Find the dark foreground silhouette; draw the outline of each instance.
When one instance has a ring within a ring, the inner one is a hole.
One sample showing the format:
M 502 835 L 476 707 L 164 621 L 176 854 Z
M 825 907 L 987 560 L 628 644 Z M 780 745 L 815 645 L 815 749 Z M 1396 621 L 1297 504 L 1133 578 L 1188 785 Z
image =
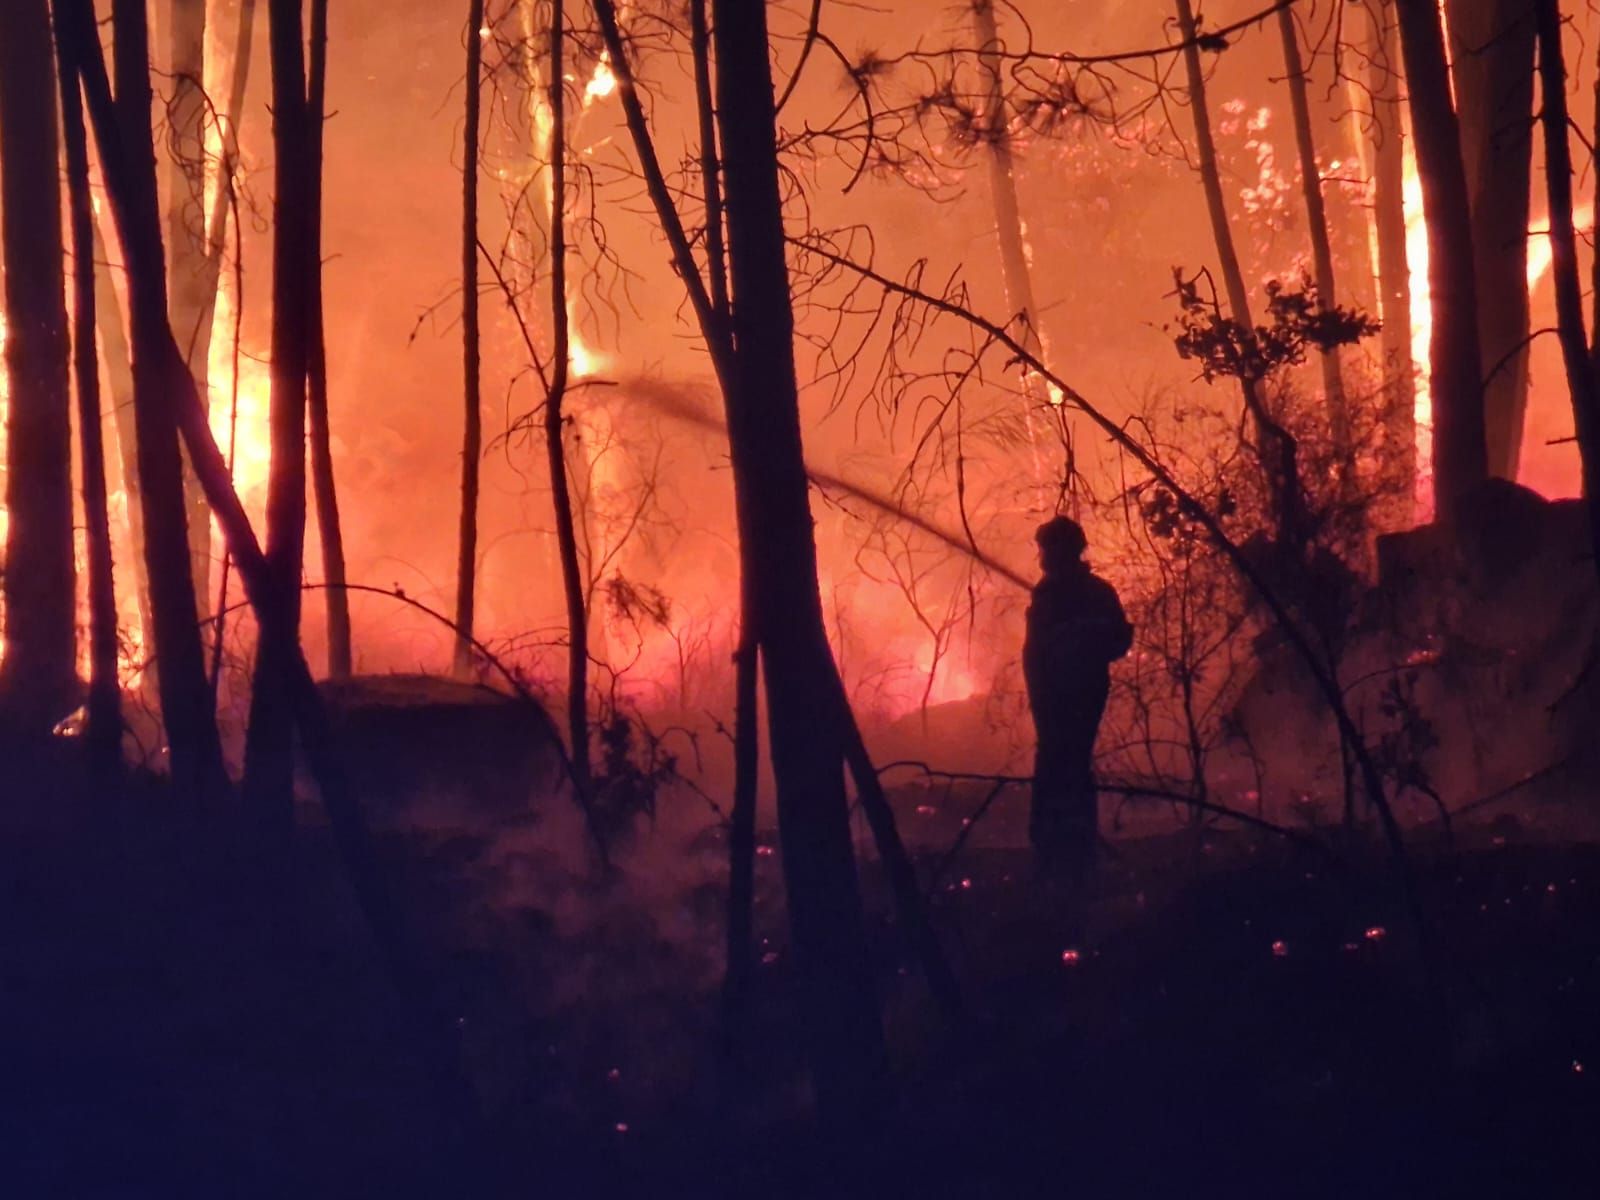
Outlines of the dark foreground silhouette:
M 475 1100 L 471 1120 L 418 1048 L 417 1023 L 374 956 L 323 829 L 307 824 L 287 861 L 265 871 L 227 819 L 182 811 L 153 783 L 116 798 L 75 794 L 68 771 L 34 765 L 0 844 L 1 959 L 6 1196 L 730 1195 L 1260 1195 L 1593 1195 L 1592 1132 L 1600 1112 L 1600 850 L 1508 816 L 1417 850 L 1438 980 L 1429 990 L 1383 863 L 1357 851 L 1344 863 L 1240 834 L 1173 835 L 1112 842 L 1086 914 L 1062 913 L 1031 883 L 1022 798 L 994 814 L 993 845 L 967 851 L 937 894 L 936 917 L 983 1023 L 959 1034 L 943 1031 L 887 914 L 892 909 L 869 862 L 874 949 L 901 1087 L 875 1127 L 819 1135 L 803 1109 L 775 855 L 758 857 L 763 965 L 741 1087 L 719 1083 L 715 1020 L 721 902 L 715 838 L 674 842 L 667 826 L 647 834 L 610 886 L 585 881 L 580 863 L 453 830 L 385 834 L 382 857 L 425 952 L 431 1004 L 456 1015 L 461 1063 Z M 971 797 L 902 795 L 906 828 L 934 845 L 958 828 Z

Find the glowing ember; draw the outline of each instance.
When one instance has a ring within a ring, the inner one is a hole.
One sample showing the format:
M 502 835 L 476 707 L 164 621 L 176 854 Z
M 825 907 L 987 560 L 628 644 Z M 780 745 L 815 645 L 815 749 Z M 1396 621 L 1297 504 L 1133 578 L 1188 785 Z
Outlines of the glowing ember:
M 1288 956 L 1289 950 L 1287 943 L 1282 940 L 1274 940 L 1271 944 L 1271 952 L 1274 957 L 1282 958 Z
M 608 54 L 602 53 L 598 63 L 584 90 L 584 107 L 596 100 L 605 98 L 613 94 L 617 86 L 617 81 L 610 67 Z

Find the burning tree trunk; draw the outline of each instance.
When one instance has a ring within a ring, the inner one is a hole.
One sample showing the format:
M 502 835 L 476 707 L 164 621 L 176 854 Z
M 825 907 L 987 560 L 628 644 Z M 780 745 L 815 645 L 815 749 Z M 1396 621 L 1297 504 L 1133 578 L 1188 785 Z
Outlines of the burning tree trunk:
M 267 495 L 266 555 L 277 596 L 273 621 L 260 626 L 246 749 L 244 786 L 246 800 L 278 833 L 285 833 L 292 818 L 293 753 L 289 671 L 298 647 L 306 505 L 306 389 L 308 354 L 308 299 L 315 219 L 310 206 L 311 141 L 300 3 L 296 0 L 269 0 L 268 11 L 272 63 L 273 121 L 276 168 L 274 208 L 272 349 L 270 411 L 271 456 Z
M 544 428 L 568 626 L 568 713 L 573 782 L 586 808 L 591 791 L 587 703 L 588 617 L 585 582 L 578 552 L 571 493 L 566 466 L 563 432 L 563 406 L 568 387 L 571 349 L 566 293 L 566 169 L 565 82 L 563 76 L 563 2 L 552 0 L 549 36 L 550 71 L 549 75 L 551 200 L 550 251 L 551 262 L 552 372 L 545 403 Z
M 1452 516 L 1461 497 L 1487 478 L 1488 468 L 1471 217 L 1456 114 L 1451 98 L 1442 27 L 1436 0 L 1395 0 L 1419 177 L 1428 232 L 1429 276 L 1433 310 L 1429 384 L 1433 414 L 1433 480 L 1436 513 L 1443 518 Z
M 1306 74 L 1301 56 L 1294 13 L 1287 6 L 1277 11 L 1307 216 L 1307 227 L 1312 248 L 1319 307 L 1324 313 L 1336 305 L 1334 267 L 1320 169 L 1313 135 Z M 1338 348 L 1329 346 L 1321 352 L 1323 387 L 1334 444 L 1347 479 L 1354 469 L 1349 414 L 1341 376 Z
M 14 721 L 17 732 L 44 734 L 76 704 L 73 531 L 67 323 L 63 296 L 62 243 L 55 86 L 49 12 L 45 0 L 13 0 L 0 7 L 0 203 L 2 207 L 8 399 L 5 502 L 9 512 L 4 565 L 5 656 L 0 666 L 0 712 Z
M 478 183 L 480 136 L 483 0 L 469 0 L 466 40 L 466 79 L 463 179 L 463 223 L 461 253 L 462 272 L 464 413 L 455 624 L 454 672 L 465 676 L 471 669 L 475 600 L 477 521 L 481 444 L 481 409 L 478 262 Z
M 92 776 L 103 784 L 114 781 L 120 770 L 121 727 L 117 616 L 96 341 L 96 265 L 94 227 L 85 126 L 77 73 L 72 61 L 63 56 L 58 61 L 73 262 L 73 346 L 78 405 L 81 487 L 85 520 L 90 628 L 90 671 L 86 739 Z
M 806 989 L 806 1030 L 819 1109 L 836 1120 L 863 1115 L 875 1109 L 887 1065 L 872 979 L 842 775 L 845 740 L 836 669 L 826 635 L 802 447 L 793 351 L 793 323 L 784 240 L 765 8 L 736 0 L 713 0 L 718 120 L 723 155 L 735 356 L 729 447 L 744 506 L 743 568 L 748 571 L 764 674 L 786 884 L 797 962 Z
M 1483 402 L 1489 474 L 1509 479 L 1517 477 L 1528 388 L 1529 299 L 1527 285 L 1527 234 L 1530 211 L 1533 79 L 1535 31 L 1531 0 L 1448 0 L 1449 30 L 1453 46 L 1451 70 L 1459 112 L 1461 148 L 1469 196 L 1483 384 Z
M 151 121 L 148 32 L 143 0 L 114 0 L 113 39 L 116 86 L 114 151 L 131 165 L 124 197 L 114 209 L 126 267 L 138 470 L 145 539 L 145 565 L 150 594 L 160 701 L 170 748 L 172 775 L 181 793 L 211 795 L 225 789 L 226 781 L 205 671 L 188 550 L 181 462 L 173 408 L 176 366 L 168 317 Z M 93 38 L 93 13 L 73 14 L 74 40 Z M 104 164 L 112 131 L 103 128 L 96 131 Z
M 1404 132 L 1399 91 L 1400 67 L 1392 0 L 1385 0 L 1371 11 L 1368 87 L 1373 99 L 1373 223 L 1377 245 L 1383 370 L 1387 386 L 1393 390 L 1392 418 L 1386 431 L 1389 466 L 1400 480 L 1416 477 L 1415 368 L 1411 355 L 1411 301 L 1404 207 Z M 1409 520 L 1409 503 L 1403 519 Z
M 327 0 L 311 0 L 308 102 L 309 148 L 308 195 L 309 222 L 307 284 L 309 450 L 325 588 L 323 592 L 327 622 L 329 675 L 335 679 L 347 677 L 352 669 L 351 630 L 342 535 L 331 447 L 322 272 L 322 170 L 326 96 Z
M 1556 294 L 1558 329 L 1572 405 L 1596 570 L 1600 572 L 1600 377 L 1586 339 L 1572 200 L 1572 166 L 1568 135 L 1569 120 L 1565 93 L 1566 75 L 1561 44 L 1562 24 L 1559 0 L 1534 0 L 1537 24 L 1538 68 L 1540 77 L 1553 278 Z

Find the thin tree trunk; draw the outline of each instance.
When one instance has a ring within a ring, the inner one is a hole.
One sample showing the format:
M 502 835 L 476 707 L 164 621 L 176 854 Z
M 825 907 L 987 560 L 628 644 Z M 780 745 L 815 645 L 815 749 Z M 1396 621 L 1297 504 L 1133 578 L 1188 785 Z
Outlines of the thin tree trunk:
M 1591 171 L 1600 170 L 1600 139 L 1600 124 L 1600 48 L 1596 50 L 1596 81 L 1594 87 L 1594 128 L 1592 132 L 1590 163 Z M 1590 344 L 1590 353 L 1597 379 L 1600 379 L 1600 315 L 1598 313 L 1591 329 Z M 1591 260 L 1591 288 L 1596 296 L 1600 296 L 1600 254 L 1594 254 Z M 1596 217 L 1595 227 L 1600 229 L 1600 217 Z M 1595 207 L 1600 210 L 1600 202 Z
M 574 784 L 586 806 L 591 792 L 587 700 L 588 622 L 583 573 L 577 549 L 575 525 L 563 443 L 563 407 L 569 380 L 570 333 L 566 301 L 566 260 L 565 196 L 566 178 L 565 83 L 563 77 L 563 1 L 552 0 L 549 32 L 551 136 L 551 213 L 550 240 L 553 347 L 552 373 L 545 404 L 544 428 L 568 625 L 568 716 Z
M 86 132 L 76 71 L 69 59 L 57 55 L 73 266 L 73 346 L 78 405 L 81 488 L 85 518 L 87 581 L 90 616 L 90 674 L 87 713 L 86 745 L 92 777 L 101 786 L 113 785 L 120 775 L 122 726 L 118 669 L 118 634 L 112 541 L 110 527 L 96 338 L 96 283 L 92 199 L 90 190 Z
M 209 407 L 208 382 L 209 355 L 213 334 L 215 308 L 227 242 L 230 217 L 236 217 L 234 176 L 237 170 L 239 155 L 238 131 L 242 117 L 252 51 L 256 0 L 240 0 L 228 95 L 223 120 L 220 180 L 205 226 L 206 246 L 202 266 L 204 278 L 194 286 L 200 306 L 194 320 L 193 345 L 181 342 L 197 383 L 203 406 Z M 242 302 L 236 295 L 235 304 Z
M 1410 481 L 1416 477 L 1415 369 L 1412 357 L 1411 295 L 1404 206 L 1404 129 L 1400 97 L 1401 68 L 1397 30 L 1393 20 L 1393 0 L 1382 0 L 1371 11 L 1368 51 L 1369 69 L 1367 83 L 1373 99 L 1373 223 L 1377 246 L 1383 365 L 1385 384 L 1392 391 L 1391 418 L 1386 431 L 1388 467 L 1397 479 Z M 1399 520 L 1408 525 L 1411 519 L 1410 487 Z
M 1548 204 L 1552 275 L 1555 287 L 1559 336 L 1571 398 L 1595 568 L 1600 573 L 1600 382 L 1586 339 L 1572 199 L 1572 165 L 1568 134 L 1569 117 L 1566 96 L 1566 74 L 1561 43 L 1562 23 L 1559 0 L 1535 0 Z
M 980 63 L 987 89 L 984 123 L 991 191 L 1008 311 L 1012 320 L 1021 320 L 1020 340 L 1038 357 L 1044 358 L 1026 250 L 1015 175 L 1015 163 L 1007 128 L 1007 105 L 1004 93 L 1004 72 L 993 0 L 971 0 Z M 1047 392 L 1034 373 L 1024 371 L 1030 434 L 1032 406 L 1047 402 Z
M 741 481 L 750 538 L 741 538 L 742 568 L 750 573 L 764 676 L 793 947 L 805 997 L 803 1019 L 818 1107 L 825 1120 L 846 1125 L 875 1113 L 883 1095 L 887 1070 L 883 1035 L 874 989 L 842 775 L 846 733 L 839 715 L 837 674 L 825 630 L 802 444 L 793 351 L 793 321 L 785 250 L 765 7 L 736 0 L 713 0 L 719 130 L 723 152 L 737 382 L 731 407 L 730 446 L 735 478 Z
M 68 325 L 65 310 L 55 82 L 48 7 L 44 0 L 10 0 L 0 6 L 0 179 L 9 396 L 5 502 L 9 513 L 3 575 L 5 638 L 0 673 L 0 713 L 11 719 L 16 732 L 43 736 L 77 704 Z
M 169 0 L 168 69 L 172 90 L 166 105 L 167 153 L 165 159 L 167 180 L 166 245 L 169 279 L 169 308 L 174 332 L 202 397 L 207 399 L 209 331 L 199 327 L 209 320 L 217 278 L 208 263 L 205 193 L 206 129 L 208 118 L 204 79 L 208 0 Z M 210 517 L 196 479 L 186 465 L 184 478 L 192 572 L 197 599 L 203 608 L 210 602 Z
M 131 353 L 120 300 L 117 292 L 99 216 L 95 214 L 92 228 L 98 341 L 117 445 L 117 455 L 108 456 L 108 463 L 120 476 L 129 530 L 130 566 L 133 572 L 140 631 L 148 639 L 154 627 L 148 582 L 144 569 L 145 550 L 142 503 L 138 475 Z M 144 679 L 153 680 L 159 666 L 154 663 Z M 118 481 L 113 473 L 112 486 Z
M 1452 103 L 1441 22 L 1436 0 L 1396 0 L 1401 49 L 1406 71 L 1406 87 L 1428 234 L 1432 325 L 1429 386 L 1433 417 L 1433 481 L 1436 514 L 1445 520 L 1453 516 L 1462 497 L 1488 478 L 1488 460 L 1477 318 L 1478 310 L 1469 199 L 1456 114 Z
M 595 9 L 616 76 L 625 116 L 649 197 L 671 246 L 673 262 L 694 311 L 722 391 L 730 442 L 739 404 L 739 367 L 730 322 L 718 311 L 699 273 L 688 234 L 679 216 L 650 134 L 611 0 L 596 0 Z M 734 470 L 735 507 L 739 525 L 742 590 L 746 631 L 760 629 L 762 591 L 752 583 L 757 577 L 757 538 L 750 477 Z M 922 897 L 916 888 L 905 894 L 897 886 L 896 903 L 906 928 L 915 930 Z M 843 488 L 899 516 L 906 515 L 882 497 L 837 478 L 813 473 L 813 479 Z M 936 995 L 941 992 L 937 979 L 948 970 L 936 941 L 920 941 L 912 934 L 918 950 L 926 956 L 930 948 L 939 961 L 924 966 Z M 879 841 L 879 852 L 888 867 L 891 884 L 907 875 L 896 864 L 904 854 L 896 838 Z M 845 723 L 846 755 L 855 771 L 866 756 L 849 745 L 853 735 L 847 719 Z M 835 696 L 842 696 L 842 686 L 829 658 Z M 966 549 L 960 538 L 946 538 L 952 545 Z M 937 529 L 920 522 L 933 536 L 943 536 Z M 754 695 L 744 711 L 755 714 Z M 841 701 L 835 711 L 849 707 Z M 874 821 L 875 834 L 882 828 Z
M 1210 118 L 1196 24 L 1190 0 L 1175 0 L 1195 131 L 1198 165 L 1232 321 L 1247 331 L 1253 328 L 1247 290 L 1231 231 Z M 1239 381 L 1244 405 L 1252 420 L 1259 445 L 1258 450 L 1270 487 L 1278 542 L 1283 548 L 1297 551 L 1303 540 L 1296 442 L 1267 410 L 1256 381 L 1242 377 Z
M 1210 118 L 1203 67 L 1197 42 L 1197 29 L 1190 0 L 1175 0 L 1186 71 L 1187 88 L 1193 117 L 1198 163 L 1214 240 L 1232 319 L 1247 329 L 1253 326 L 1248 295 L 1232 235 L 1220 178 L 1220 172 Z
M 245 758 L 244 798 L 267 828 L 279 836 L 287 836 L 293 820 L 293 736 L 290 669 L 298 649 L 306 507 L 306 440 L 309 265 L 313 248 L 310 206 L 310 138 L 300 0 L 269 0 L 268 12 L 272 65 L 273 124 L 276 165 L 274 207 L 272 352 L 269 420 L 271 449 L 266 509 L 266 553 L 278 594 L 274 623 L 260 626 Z
M 1533 134 L 1532 118 L 1535 26 L 1531 0 L 1449 0 L 1447 8 L 1452 46 L 1451 71 L 1459 113 L 1461 146 L 1470 202 L 1486 435 L 1490 474 L 1511 480 L 1517 478 L 1529 381 L 1527 345 L 1530 329 L 1527 277 L 1527 231 L 1529 223 Z
M 174 376 L 151 120 L 148 33 L 144 0 L 113 0 L 113 26 L 117 131 L 97 129 L 102 166 L 113 151 L 131 164 L 128 185 L 114 210 L 126 266 L 138 474 L 144 523 L 146 576 L 149 584 L 159 691 L 174 781 L 182 795 L 212 796 L 226 790 L 226 779 L 205 670 L 189 556 L 181 463 L 174 410 Z
M 740 1051 L 755 970 L 753 913 L 755 841 L 759 776 L 759 657 L 749 576 L 741 571 L 739 614 L 735 655 L 734 734 L 734 790 L 729 826 L 729 882 L 723 998 L 724 1052 L 732 1057 Z M 724 327 L 731 317 L 728 289 L 725 232 L 710 55 L 710 37 L 705 0 L 690 0 L 691 38 L 699 138 L 699 160 L 705 216 L 706 269 L 711 309 Z
M 329 675 L 336 679 L 348 677 L 352 669 L 351 629 L 343 542 L 331 446 L 322 273 L 322 246 L 323 138 L 326 116 L 327 0 L 311 0 L 310 31 L 308 121 L 310 164 L 308 174 L 309 245 L 308 264 L 308 402 L 310 463 L 322 560 L 327 627 Z
M 1308 233 L 1312 248 L 1319 309 L 1326 312 L 1336 306 L 1335 276 L 1321 176 L 1313 133 L 1306 75 L 1301 55 L 1294 12 L 1288 7 L 1278 9 L 1278 20 L 1284 55 L 1286 79 L 1290 92 L 1292 117 L 1301 172 L 1303 194 L 1306 207 Z M 1320 355 L 1324 395 L 1333 442 L 1347 480 L 1354 472 L 1354 460 L 1349 412 L 1342 380 L 1338 347 L 1328 347 Z
M 420 1050 L 459 1103 L 463 1089 L 449 1025 L 430 1001 L 415 950 L 389 893 L 358 803 L 352 792 L 336 750 L 326 709 L 298 645 L 290 646 L 289 692 L 310 765 L 353 887 L 392 979 L 425 1022 Z M 88 110 L 106 172 L 107 188 L 128 258 L 142 269 L 151 259 L 160 268 L 160 216 L 155 200 L 154 158 L 148 142 L 132 155 L 118 131 L 117 107 L 127 101 L 124 94 L 113 102 L 100 53 L 91 0 L 57 0 L 57 11 L 63 42 L 82 78 Z M 171 331 L 164 304 L 155 309 L 153 352 L 169 388 L 160 394 L 169 401 L 211 508 L 215 513 L 261 627 L 283 627 L 287 621 L 278 580 L 250 525 Z
M 481 448 L 481 403 L 478 269 L 478 182 L 480 133 L 483 0 L 469 0 L 466 40 L 466 80 L 463 178 L 463 227 L 461 248 L 464 414 L 455 621 L 454 672 L 463 676 L 471 672 L 475 603 L 477 518 Z

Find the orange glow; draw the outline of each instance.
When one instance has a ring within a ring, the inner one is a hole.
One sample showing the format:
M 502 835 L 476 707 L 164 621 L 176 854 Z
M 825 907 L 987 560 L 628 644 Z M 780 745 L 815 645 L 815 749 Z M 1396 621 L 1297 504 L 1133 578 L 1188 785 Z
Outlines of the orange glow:
M 1552 248 L 1546 227 L 1530 227 L 1527 257 L 1527 284 L 1530 290 L 1534 289 L 1550 268 L 1552 263 Z M 1594 206 L 1592 202 L 1579 205 L 1572 214 L 1576 232 L 1582 233 L 1593 226 Z
M 610 67 L 608 54 L 602 53 L 595 69 L 585 87 L 583 104 L 586 109 L 595 100 L 608 97 L 616 91 L 617 81 Z
M 265 496 L 271 453 L 268 419 L 270 400 L 270 366 L 264 358 L 252 355 L 247 347 L 240 346 L 236 428 L 233 391 L 234 377 L 234 301 L 231 282 L 225 279 L 219 286 L 208 362 L 209 422 L 215 441 L 227 457 L 232 437 L 233 482 L 253 520 L 264 514 Z
M 1412 142 L 1408 135 L 1404 145 L 1404 171 L 1403 206 L 1405 219 L 1407 260 L 1410 284 L 1411 326 L 1411 355 L 1416 373 L 1413 411 L 1415 423 L 1417 477 L 1415 498 L 1419 520 L 1428 521 L 1432 513 L 1432 407 L 1430 388 L 1430 350 L 1432 326 L 1431 289 L 1429 283 L 1428 233 L 1423 208 L 1421 188 Z
M 3 368 L 7 338 L 7 324 L 4 312 L 0 310 L 0 432 L 8 428 L 9 398 L 9 372 Z M 0 563 L 4 562 L 4 550 L 7 544 L 9 525 L 9 513 L 5 500 L 5 487 L 0 483 Z M 6 647 L 4 601 L 0 601 L 0 658 L 4 657 Z M 3 470 L 5 447 L 0 444 L 0 470 Z

